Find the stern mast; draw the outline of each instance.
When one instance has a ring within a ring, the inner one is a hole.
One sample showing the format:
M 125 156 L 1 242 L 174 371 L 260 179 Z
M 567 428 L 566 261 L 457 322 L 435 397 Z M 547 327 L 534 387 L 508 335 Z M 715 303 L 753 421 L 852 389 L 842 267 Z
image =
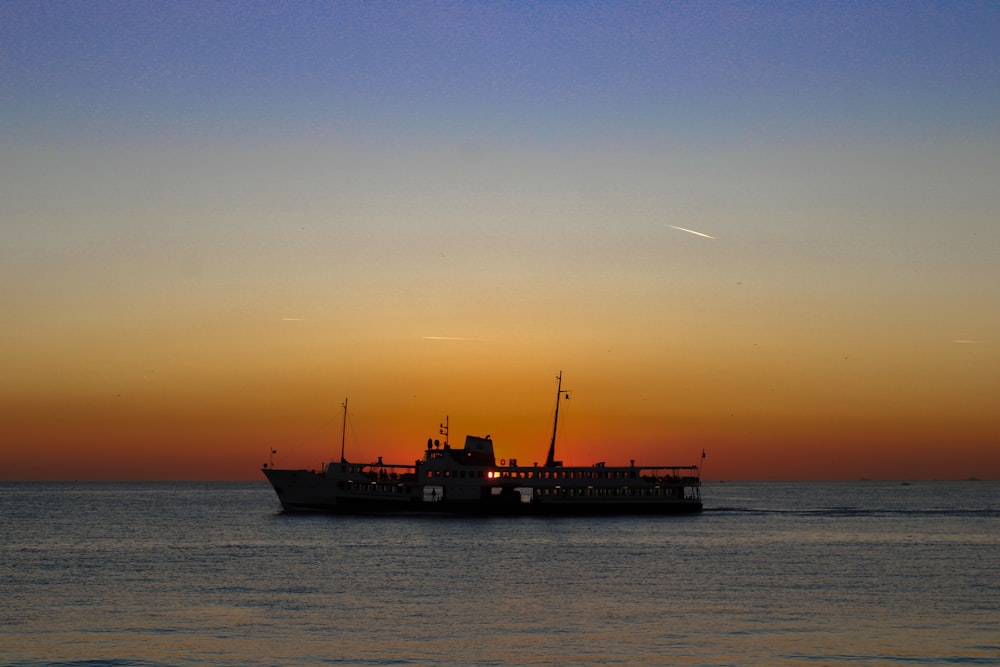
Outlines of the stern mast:
M 342 439 L 341 448 L 340 463 L 346 463 L 345 452 L 346 421 L 347 419 L 347 408 L 348 400 L 345 396 L 345 400 L 342 407 L 344 411 L 343 419 L 342 432 Z

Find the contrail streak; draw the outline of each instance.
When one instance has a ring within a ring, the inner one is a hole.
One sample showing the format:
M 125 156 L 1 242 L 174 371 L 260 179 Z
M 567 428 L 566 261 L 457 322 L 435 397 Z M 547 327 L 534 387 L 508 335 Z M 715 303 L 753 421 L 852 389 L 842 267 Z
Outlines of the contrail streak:
M 690 229 L 673 225 L 668 225 L 673 229 L 685 232 L 706 238 L 711 239 L 717 239 L 714 236 L 700 232 Z

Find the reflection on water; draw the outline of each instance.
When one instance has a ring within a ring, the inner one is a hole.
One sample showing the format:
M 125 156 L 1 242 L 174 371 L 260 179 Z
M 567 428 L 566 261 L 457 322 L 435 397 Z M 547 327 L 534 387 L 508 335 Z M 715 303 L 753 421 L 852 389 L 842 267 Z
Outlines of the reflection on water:
M 3 596 L 0 606 L 0 663 L 43 664 L 96 661 L 100 664 L 554 664 L 870 664 L 884 662 L 1000 664 L 995 628 L 1000 624 L 1000 484 L 980 482 L 919 484 L 717 484 L 705 488 L 706 512 L 692 517 L 519 518 L 379 517 L 370 518 L 284 515 L 266 484 L 68 485 L 0 484 Z

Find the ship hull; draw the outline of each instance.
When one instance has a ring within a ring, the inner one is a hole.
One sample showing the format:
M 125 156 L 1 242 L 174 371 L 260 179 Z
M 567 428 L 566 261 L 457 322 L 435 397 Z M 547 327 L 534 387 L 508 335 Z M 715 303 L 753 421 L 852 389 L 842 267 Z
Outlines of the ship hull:
M 387 484 L 388 492 L 344 493 L 342 480 L 311 471 L 264 469 L 264 473 L 272 485 L 285 512 L 318 512 L 340 514 L 445 514 L 476 516 L 563 516 L 692 514 L 703 510 L 700 498 L 589 498 L 531 497 L 527 499 L 513 489 L 495 495 L 483 492 L 479 498 L 452 499 L 447 497 L 447 489 L 442 489 L 441 496 L 429 496 L 423 485 Z

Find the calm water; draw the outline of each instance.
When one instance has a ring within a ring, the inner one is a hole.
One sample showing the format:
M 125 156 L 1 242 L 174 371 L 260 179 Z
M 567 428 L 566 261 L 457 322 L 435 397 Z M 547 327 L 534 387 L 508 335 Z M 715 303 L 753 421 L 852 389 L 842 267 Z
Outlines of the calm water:
M 364 518 L 283 515 L 267 484 L 0 484 L 0 663 L 18 665 L 248 665 L 599 664 L 784 665 L 957 664 L 1000 665 L 1000 482 L 880 483 L 829 484 L 706 484 L 706 512 L 694 517 L 560 519 Z

